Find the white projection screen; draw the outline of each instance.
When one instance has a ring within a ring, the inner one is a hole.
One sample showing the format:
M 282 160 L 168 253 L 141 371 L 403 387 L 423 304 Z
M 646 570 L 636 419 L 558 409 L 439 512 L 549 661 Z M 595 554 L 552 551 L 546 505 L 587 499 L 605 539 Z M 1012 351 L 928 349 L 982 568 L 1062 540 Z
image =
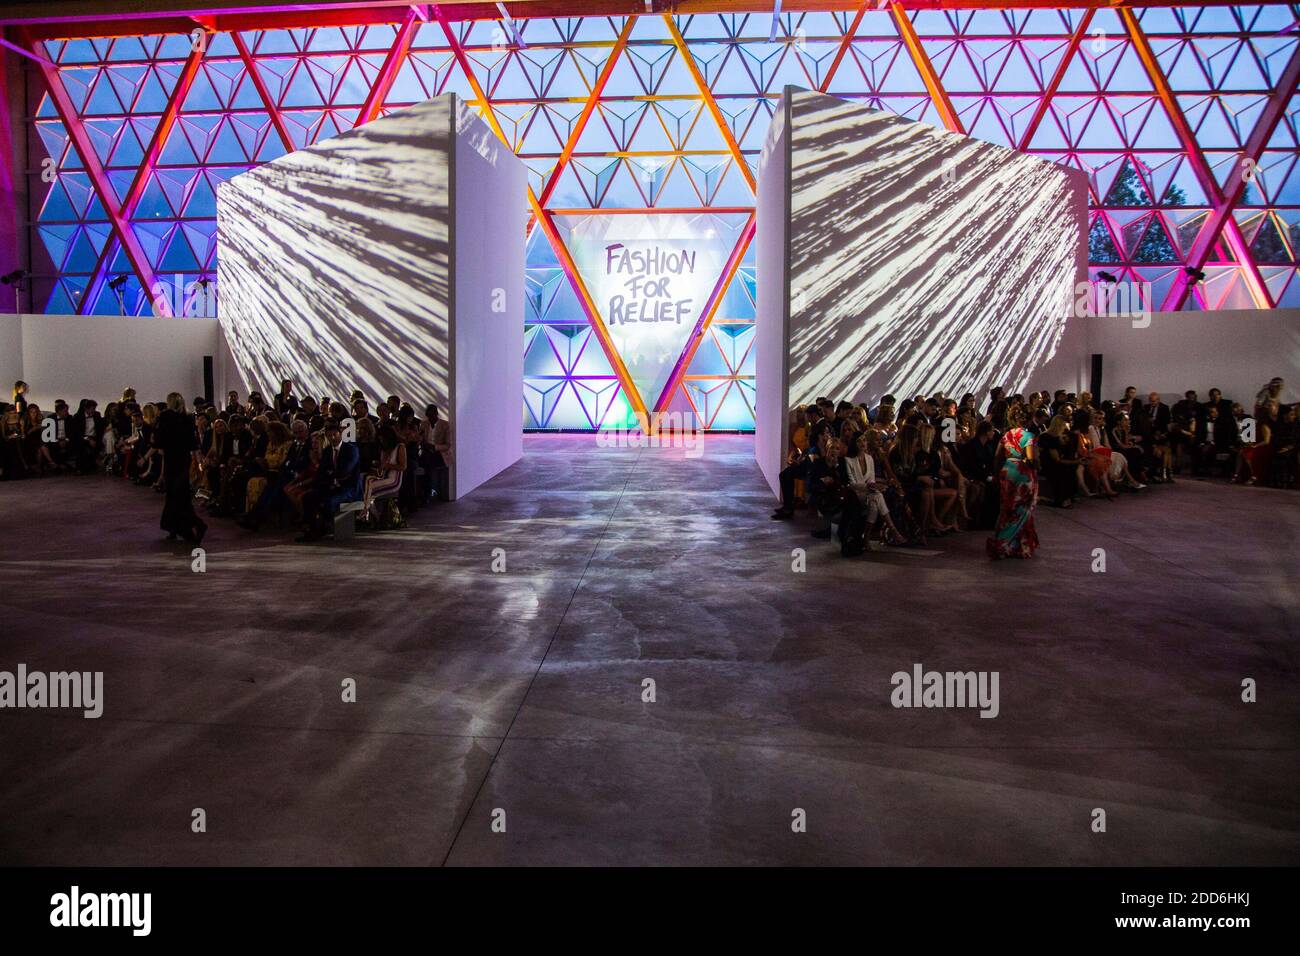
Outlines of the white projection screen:
M 760 395 L 769 385 L 781 392 L 779 422 L 759 409 L 756 451 L 765 475 L 780 463 L 762 460 L 785 449 L 786 411 L 819 397 L 871 403 L 887 392 L 901 398 L 939 390 L 958 396 L 968 391 L 981 396 L 995 384 L 1012 389 L 1078 387 L 1087 354 L 1082 320 L 1071 321 L 1077 285 L 1086 281 L 1087 175 L 989 143 L 825 95 L 786 88 L 779 146 L 760 173 L 757 363 Z M 784 258 L 771 257 L 779 267 L 763 269 L 764 239 L 780 200 L 763 196 L 767 190 L 785 191 Z
M 222 184 L 218 196 L 220 326 L 245 385 L 273 395 L 282 379 L 293 378 L 299 393 L 344 400 L 356 388 L 372 403 L 394 393 L 423 413 L 424 405 L 435 402 L 450 418 L 453 438 L 452 495 L 461 495 L 521 457 L 522 377 L 526 174 L 521 164 L 459 98 L 449 94 L 387 115 L 365 125 L 280 158 Z

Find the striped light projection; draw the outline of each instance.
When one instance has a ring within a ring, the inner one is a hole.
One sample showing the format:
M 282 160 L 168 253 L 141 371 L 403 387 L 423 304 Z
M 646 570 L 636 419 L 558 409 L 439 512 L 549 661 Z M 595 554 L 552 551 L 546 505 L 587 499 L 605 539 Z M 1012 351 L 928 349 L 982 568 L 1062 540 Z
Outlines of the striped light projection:
M 473 6 L 398 5 L 316 10 L 308 3 L 204 17 L 36 24 L 9 36 L 46 62 L 30 64 L 31 151 L 28 160 L 37 302 L 49 312 L 117 313 L 118 299 L 106 281 L 124 275 L 127 310 L 148 312 L 158 286 L 216 275 L 215 185 L 286 152 L 449 90 L 461 94 L 528 167 L 531 181 L 524 423 L 535 428 L 590 428 L 623 423 L 646 409 L 693 409 L 714 428 L 753 427 L 753 170 L 776 99 L 787 84 L 832 94 L 1083 170 L 1089 178 L 1089 249 L 1093 270 L 1149 285 L 1157 309 L 1300 307 L 1300 96 L 1300 8 L 1296 4 L 1149 6 L 1140 0 L 1089 0 L 1059 9 L 992 1 L 845 2 L 836 10 L 718 3 L 710 13 L 650 14 L 643 0 L 604 0 L 601 16 L 575 16 L 530 16 L 530 4 Z M 675 359 L 649 376 L 622 359 L 568 237 L 614 234 L 616 216 L 716 221 L 711 261 L 725 266 Z
M 786 133 L 789 143 L 788 281 L 790 290 L 788 404 L 806 404 L 823 395 L 874 399 L 887 390 L 899 395 L 931 394 L 942 388 L 982 395 L 995 384 L 1024 389 L 1057 351 L 1084 270 L 1085 178 L 1081 173 L 1001 147 L 821 94 L 802 92 L 792 96 Z

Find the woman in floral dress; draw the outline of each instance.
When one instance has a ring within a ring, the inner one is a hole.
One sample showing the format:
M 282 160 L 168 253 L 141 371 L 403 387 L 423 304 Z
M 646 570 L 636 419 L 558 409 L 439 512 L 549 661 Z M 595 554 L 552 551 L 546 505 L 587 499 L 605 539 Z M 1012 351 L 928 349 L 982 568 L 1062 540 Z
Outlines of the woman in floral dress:
M 1000 513 L 993 537 L 987 540 L 987 549 L 991 559 L 1007 557 L 1030 558 L 1038 544 L 1033 516 L 1038 487 L 1035 436 L 1023 427 L 1023 417 L 1018 407 L 1012 410 L 1010 426 L 1001 438 L 997 455 L 1000 466 Z

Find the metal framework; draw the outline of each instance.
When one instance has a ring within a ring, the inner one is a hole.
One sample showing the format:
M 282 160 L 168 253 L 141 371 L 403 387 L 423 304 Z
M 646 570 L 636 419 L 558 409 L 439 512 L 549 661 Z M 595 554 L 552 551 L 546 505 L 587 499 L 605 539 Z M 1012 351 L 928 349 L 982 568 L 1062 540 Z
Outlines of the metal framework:
M 535 427 L 598 427 L 673 408 L 694 409 L 711 427 L 753 427 L 753 191 L 758 149 L 776 98 L 786 84 L 819 89 L 1083 169 L 1090 175 L 1092 267 L 1143 286 L 1155 308 L 1300 306 L 1300 6 L 976 0 L 872 0 L 753 2 L 612 0 L 451 4 L 205 4 L 202 11 L 136 0 L 133 14 L 106 18 L 88 1 L 6 12 L 4 46 L 28 55 L 33 136 L 31 229 L 49 261 L 36 264 L 48 312 L 117 312 L 107 279 L 122 275 L 132 311 L 169 310 L 162 286 L 215 273 L 215 185 L 247 168 L 432 95 L 455 90 L 468 100 L 531 171 L 525 424 Z M 580 217 L 637 214 L 700 216 L 725 244 L 724 266 L 660 394 L 639 394 L 565 241 L 565 224 Z

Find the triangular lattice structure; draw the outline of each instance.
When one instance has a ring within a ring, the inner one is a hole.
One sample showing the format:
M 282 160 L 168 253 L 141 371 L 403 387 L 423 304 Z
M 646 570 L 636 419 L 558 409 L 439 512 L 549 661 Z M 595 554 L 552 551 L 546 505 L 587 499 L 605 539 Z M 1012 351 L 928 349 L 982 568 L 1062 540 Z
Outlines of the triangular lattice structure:
M 785 85 L 815 88 L 1080 168 L 1090 176 L 1092 270 L 1148 284 L 1157 309 L 1300 306 L 1300 42 L 1289 5 L 958 9 L 848 3 L 838 12 L 658 16 L 545 18 L 452 22 L 399 7 L 357 10 L 358 25 L 314 26 L 311 10 L 298 11 L 299 27 L 263 26 L 249 13 L 246 26 L 209 34 L 189 24 L 168 35 L 63 40 L 56 24 L 24 41 L 52 65 L 33 67 L 33 232 L 42 255 L 37 288 L 47 312 L 146 312 L 158 307 L 158 292 L 215 273 L 214 189 L 227 177 L 389 111 L 452 90 L 470 101 L 529 168 L 533 202 L 530 227 L 524 425 L 535 428 L 594 428 L 628 424 L 639 410 L 691 410 L 714 428 L 752 428 L 754 279 L 749 243 L 756 158 L 776 99 Z M 718 239 L 725 265 L 707 321 L 689 337 L 666 379 L 637 384 L 606 333 L 565 240 L 565 223 L 634 211 L 726 221 Z M 105 280 L 127 275 L 120 300 Z

